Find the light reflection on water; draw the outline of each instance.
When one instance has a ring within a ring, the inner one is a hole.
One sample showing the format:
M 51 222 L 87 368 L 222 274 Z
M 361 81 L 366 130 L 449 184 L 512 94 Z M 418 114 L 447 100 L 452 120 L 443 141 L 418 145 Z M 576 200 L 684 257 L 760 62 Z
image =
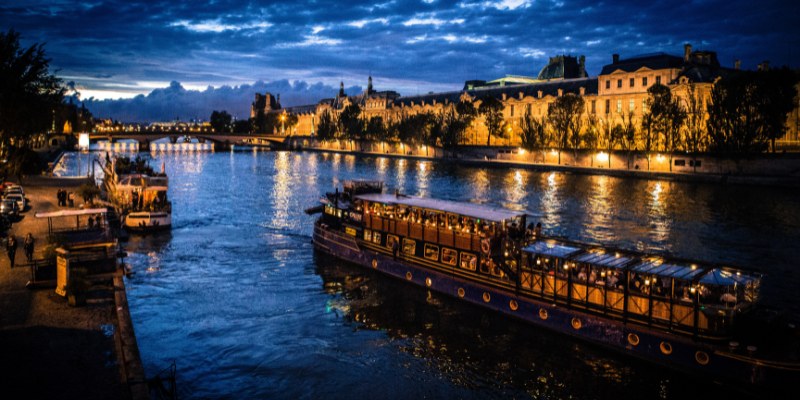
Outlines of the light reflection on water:
M 361 158 L 325 153 L 260 152 L 256 153 L 160 155 L 153 165 L 166 161 L 174 210 L 172 231 L 165 235 L 133 237 L 126 247 L 136 274 L 128 282 L 128 295 L 142 357 L 149 375 L 177 360 L 181 398 L 287 398 L 422 397 L 445 398 L 667 398 L 720 397 L 725 391 L 712 385 L 700 387 L 686 377 L 486 312 L 315 253 L 310 242 L 313 218 L 302 213 L 335 185 L 349 178 L 375 179 L 383 177 L 388 193 L 393 190 L 529 210 L 549 233 L 623 247 L 672 251 L 675 255 L 769 268 L 764 293 L 771 304 L 794 307 L 794 256 L 789 245 L 800 239 L 800 200 L 777 189 L 764 188 L 755 196 L 751 188 L 701 185 L 536 171 L 456 167 L 447 163 L 385 158 Z

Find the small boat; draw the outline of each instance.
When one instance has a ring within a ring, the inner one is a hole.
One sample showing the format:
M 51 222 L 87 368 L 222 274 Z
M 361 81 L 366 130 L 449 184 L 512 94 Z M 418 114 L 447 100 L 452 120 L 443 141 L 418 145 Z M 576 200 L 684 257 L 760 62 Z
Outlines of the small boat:
M 135 211 L 127 214 L 124 219 L 124 226 L 128 231 L 143 233 L 171 229 L 171 215 L 169 212 L 159 211 Z
M 344 183 L 343 192 L 328 193 L 322 204 L 324 213 L 315 221 L 313 239 L 315 249 L 380 273 L 568 335 L 658 364 L 756 390 L 788 384 L 800 378 L 800 332 L 777 311 L 759 304 L 759 292 L 763 275 L 757 271 L 730 266 L 612 248 L 595 244 L 543 237 L 534 230 L 526 230 L 526 213 L 475 204 L 384 193 L 382 182 L 357 181 Z

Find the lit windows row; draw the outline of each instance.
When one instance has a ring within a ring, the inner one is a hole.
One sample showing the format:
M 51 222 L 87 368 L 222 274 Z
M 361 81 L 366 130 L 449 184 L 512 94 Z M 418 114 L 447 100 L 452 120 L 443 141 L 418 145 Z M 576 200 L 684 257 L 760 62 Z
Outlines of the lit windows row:
M 641 87 L 648 87 L 648 77 L 641 77 Z M 616 84 L 616 88 L 623 88 L 623 79 L 617 79 Z M 605 89 L 611 89 L 612 80 L 605 80 Z M 631 88 L 635 87 L 635 78 L 629 78 L 629 87 Z M 661 84 L 661 76 L 655 76 L 655 84 Z

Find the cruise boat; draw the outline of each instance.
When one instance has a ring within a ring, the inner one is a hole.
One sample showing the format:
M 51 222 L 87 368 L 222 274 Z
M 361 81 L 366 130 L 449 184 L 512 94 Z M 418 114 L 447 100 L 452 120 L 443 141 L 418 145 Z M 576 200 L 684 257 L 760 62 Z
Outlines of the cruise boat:
M 322 208 L 310 207 L 307 213 L 322 213 L 315 223 L 312 242 L 317 250 L 393 277 L 556 331 L 610 348 L 629 355 L 716 380 L 743 384 L 746 389 L 778 387 L 800 377 L 798 330 L 781 313 L 758 304 L 762 275 L 755 271 L 714 264 L 622 250 L 542 236 L 526 228 L 527 217 L 524 213 L 476 204 L 383 193 L 382 182 L 352 181 L 321 199 Z

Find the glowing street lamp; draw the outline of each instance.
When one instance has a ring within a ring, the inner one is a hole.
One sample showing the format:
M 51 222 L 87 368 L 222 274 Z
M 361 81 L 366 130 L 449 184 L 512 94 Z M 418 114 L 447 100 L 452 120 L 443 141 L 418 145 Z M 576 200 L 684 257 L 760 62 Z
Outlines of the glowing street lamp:
M 281 134 L 284 135 L 285 135 L 285 124 L 286 114 L 284 110 L 284 112 L 280 117 L 282 125 Z

